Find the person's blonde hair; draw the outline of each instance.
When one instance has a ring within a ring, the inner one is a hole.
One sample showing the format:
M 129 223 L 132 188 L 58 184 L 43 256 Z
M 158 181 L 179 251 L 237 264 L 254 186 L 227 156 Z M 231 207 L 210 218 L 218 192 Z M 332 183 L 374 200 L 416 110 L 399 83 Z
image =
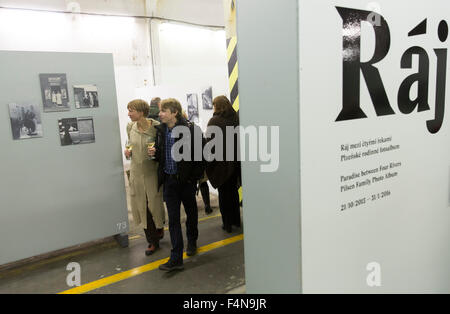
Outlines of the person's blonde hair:
M 127 106 L 128 109 L 131 109 L 143 113 L 144 117 L 147 117 L 149 113 L 150 108 L 149 104 L 145 101 L 141 99 L 136 99 L 131 101 L 130 101 Z
M 161 110 L 166 110 L 166 109 L 170 110 L 171 113 L 177 112 L 176 118 L 178 119 L 182 117 L 182 108 L 180 103 L 177 99 L 171 98 L 166 99 L 162 100 L 161 105 Z

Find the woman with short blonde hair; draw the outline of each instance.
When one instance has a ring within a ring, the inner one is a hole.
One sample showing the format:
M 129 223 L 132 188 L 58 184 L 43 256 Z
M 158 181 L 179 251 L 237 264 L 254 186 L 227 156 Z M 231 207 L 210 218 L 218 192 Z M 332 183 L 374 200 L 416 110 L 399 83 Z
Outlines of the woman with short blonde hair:
M 147 118 L 150 107 L 146 101 L 140 99 L 136 99 L 128 103 L 128 115 L 131 121 L 127 126 L 128 139 L 132 149 L 125 149 L 125 157 L 131 158 L 129 184 L 129 191 L 131 207 L 132 212 L 135 223 L 143 227 L 149 244 L 145 254 L 150 255 L 154 253 L 159 247 L 159 242 L 164 233 L 164 227 L 165 211 L 163 203 L 162 192 L 158 190 L 158 177 L 157 172 L 158 166 L 157 162 L 148 156 L 148 143 L 155 142 L 156 138 L 156 131 L 155 126 L 160 124 L 157 120 Z

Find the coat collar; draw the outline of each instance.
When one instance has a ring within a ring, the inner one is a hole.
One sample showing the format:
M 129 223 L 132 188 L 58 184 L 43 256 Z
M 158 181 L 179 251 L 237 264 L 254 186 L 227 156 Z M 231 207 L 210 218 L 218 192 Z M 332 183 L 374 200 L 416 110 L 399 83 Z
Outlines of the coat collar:
M 181 126 L 186 126 L 190 127 L 191 126 L 191 122 L 183 118 L 179 118 L 181 119 L 177 119 L 177 121 L 175 125 L 175 127 L 178 126 L 183 125 Z M 160 131 L 165 133 L 166 128 L 167 124 L 165 123 L 160 123 L 159 125 L 155 125 L 155 128 Z
M 150 135 L 152 135 L 151 128 L 151 127 L 145 131 L 143 132 L 142 132 L 138 129 L 137 122 L 134 122 L 133 124 L 133 128 L 134 128 L 136 132 L 143 134 Z M 154 121 L 156 121 L 157 120 L 147 118 L 147 121 L 149 121 L 151 126 L 157 127 L 159 125 L 155 125 Z

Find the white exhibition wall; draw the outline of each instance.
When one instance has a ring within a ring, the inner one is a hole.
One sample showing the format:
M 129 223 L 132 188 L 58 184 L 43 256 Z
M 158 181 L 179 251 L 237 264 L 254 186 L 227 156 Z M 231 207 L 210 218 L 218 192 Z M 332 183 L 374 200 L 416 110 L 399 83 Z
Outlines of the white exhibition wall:
M 303 292 L 400 293 L 450 293 L 450 252 L 448 248 L 450 237 L 449 182 L 448 171 L 450 156 L 450 117 L 445 108 L 445 91 L 449 86 L 446 63 L 448 44 L 449 1 L 437 0 L 430 5 L 420 0 L 379 1 L 377 10 L 356 0 L 323 1 L 301 0 L 299 4 L 298 40 L 299 44 L 300 110 L 300 136 L 302 284 Z M 322 23 L 320 28 L 308 27 L 316 23 L 319 11 Z

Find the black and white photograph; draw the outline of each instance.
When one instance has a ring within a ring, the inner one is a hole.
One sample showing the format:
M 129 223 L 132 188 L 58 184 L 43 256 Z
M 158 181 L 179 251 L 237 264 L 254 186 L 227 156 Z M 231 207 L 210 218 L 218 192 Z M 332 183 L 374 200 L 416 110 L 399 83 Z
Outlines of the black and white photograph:
M 98 90 L 96 85 L 75 85 L 73 86 L 74 90 L 74 98 L 75 106 L 77 109 L 84 108 L 98 108 L 99 106 L 98 95 Z
M 188 118 L 190 121 L 195 123 L 199 123 L 198 103 L 198 98 L 197 94 L 187 94 L 187 101 L 188 105 L 187 110 L 188 108 Z
M 40 83 L 43 101 L 44 112 L 65 111 L 70 110 L 69 105 L 69 101 L 67 85 L 67 81 L 66 74 L 60 73 L 58 74 L 39 74 L 40 79 Z
M 41 118 L 40 110 L 38 105 L 23 105 L 12 103 L 9 106 L 10 119 L 13 138 L 14 140 L 34 138 L 43 137 L 42 123 Z
M 213 108 L 212 87 L 210 86 L 203 91 L 202 95 L 202 99 L 203 109 L 208 110 L 212 110 Z
M 59 129 L 61 144 L 61 146 L 92 143 L 95 142 L 95 137 L 94 126 L 92 117 L 83 117 L 81 118 L 66 118 L 58 120 Z

